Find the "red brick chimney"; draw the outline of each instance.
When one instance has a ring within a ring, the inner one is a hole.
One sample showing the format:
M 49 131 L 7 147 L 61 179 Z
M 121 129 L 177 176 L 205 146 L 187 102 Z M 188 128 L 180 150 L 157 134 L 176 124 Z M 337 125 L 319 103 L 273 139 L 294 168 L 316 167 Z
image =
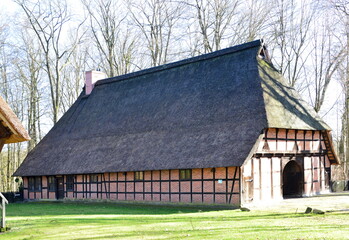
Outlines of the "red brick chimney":
M 99 80 L 107 78 L 107 75 L 103 72 L 91 70 L 92 71 L 87 71 L 85 74 L 85 91 L 86 95 L 89 95 L 92 91 L 96 82 Z

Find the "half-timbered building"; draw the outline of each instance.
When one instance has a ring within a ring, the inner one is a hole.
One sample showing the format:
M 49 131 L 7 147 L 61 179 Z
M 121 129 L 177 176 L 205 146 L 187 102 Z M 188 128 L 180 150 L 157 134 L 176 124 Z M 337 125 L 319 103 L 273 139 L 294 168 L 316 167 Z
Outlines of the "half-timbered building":
M 46 136 L 29 154 L 15 174 L 23 177 L 25 199 L 101 199 L 142 201 L 232 204 L 256 203 L 291 196 L 313 195 L 328 191 L 332 164 L 338 163 L 331 141 L 330 129 L 287 82 L 273 66 L 263 43 L 259 40 L 219 51 L 125 75 L 106 79 L 98 72 L 88 72 L 85 87 L 78 99 Z

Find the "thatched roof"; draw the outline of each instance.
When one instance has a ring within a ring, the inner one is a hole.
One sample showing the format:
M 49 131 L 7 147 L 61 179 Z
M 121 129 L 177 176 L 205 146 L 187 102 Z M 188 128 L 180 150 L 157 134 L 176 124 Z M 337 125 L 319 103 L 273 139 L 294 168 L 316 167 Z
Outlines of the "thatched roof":
M 21 122 L 17 117 L 10 107 L 2 97 L 0 95 L 0 139 L 3 139 L 5 144 L 9 143 L 13 143 L 25 141 L 31 140 L 27 132 L 24 128 Z
M 90 173 L 171 169 L 202 168 L 230 166 L 241 166 L 264 128 L 273 127 L 299 129 L 328 130 L 328 126 L 319 119 L 311 108 L 304 106 L 296 92 L 285 84 L 278 73 L 260 57 L 260 52 L 263 47 L 260 40 L 249 43 L 193 58 L 117 77 L 99 81 L 90 95 L 86 96 L 82 93 L 75 103 L 46 136 L 30 153 L 15 174 L 21 176 Z
M 282 76 L 273 66 L 262 60 L 258 60 L 261 83 L 263 89 L 264 101 L 266 110 L 268 125 L 269 128 L 299 129 L 308 130 L 330 130 L 330 128 L 305 101 L 300 98 L 299 93 L 292 88 Z

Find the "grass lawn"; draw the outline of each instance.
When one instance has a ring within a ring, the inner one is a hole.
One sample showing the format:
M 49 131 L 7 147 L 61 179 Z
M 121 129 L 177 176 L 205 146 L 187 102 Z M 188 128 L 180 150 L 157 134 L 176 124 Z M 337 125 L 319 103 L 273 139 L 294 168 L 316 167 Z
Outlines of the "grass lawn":
M 66 203 L 52 202 L 34 202 L 30 203 L 21 203 L 9 204 L 7 209 L 8 223 L 11 230 L 0 235 L 0 239 L 100 239 L 228 239 L 349 239 L 349 212 L 333 212 L 320 215 L 289 212 L 282 212 L 274 210 L 258 210 L 247 212 L 243 212 L 239 210 L 219 210 L 204 208 L 179 206 L 157 206 L 114 203 L 86 203 L 70 202 Z

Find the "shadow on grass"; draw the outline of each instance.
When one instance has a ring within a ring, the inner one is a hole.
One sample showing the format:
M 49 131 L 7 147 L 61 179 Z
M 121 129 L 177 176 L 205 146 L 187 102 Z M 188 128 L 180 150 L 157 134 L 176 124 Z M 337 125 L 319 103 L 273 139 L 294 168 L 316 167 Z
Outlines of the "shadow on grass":
M 101 221 L 109 221 L 108 215 L 123 215 L 122 220 L 134 219 L 134 215 L 159 215 L 155 218 L 160 222 L 162 219 L 161 215 L 165 216 L 163 219 L 165 222 L 168 215 L 173 215 L 170 219 L 176 219 L 183 222 L 187 218 L 186 214 L 193 213 L 204 213 L 215 212 L 215 214 L 209 215 L 205 214 L 201 220 L 201 215 L 194 215 L 189 217 L 194 221 L 198 221 L 203 220 L 208 221 L 250 221 L 251 219 L 258 220 L 269 220 L 288 218 L 301 218 L 308 217 L 308 214 L 300 213 L 285 213 L 263 212 L 243 212 L 236 209 L 230 213 L 221 215 L 220 211 L 232 210 L 232 208 L 221 209 L 223 207 L 205 206 L 194 206 L 168 205 L 125 204 L 115 203 L 70 202 L 66 203 L 52 202 L 32 202 L 28 203 L 17 203 L 9 204 L 7 210 L 7 216 L 12 217 L 29 217 L 52 216 L 58 217 L 65 215 L 96 215 L 95 220 L 100 220 L 97 215 L 103 215 L 108 218 L 101 218 Z M 110 219 L 114 219 L 119 217 L 110 216 Z M 84 219 L 79 219 L 79 221 L 84 221 Z M 85 219 L 89 222 L 88 218 Z
M 222 239 L 222 236 L 236 235 L 247 236 L 245 235 L 266 236 L 271 236 L 276 233 L 284 235 L 289 233 L 302 232 L 305 234 L 314 230 L 314 226 L 311 222 L 303 224 L 301 228 L 299 226 L 285 225 L 266 224 L 262 221 L 249 224 L 239 225 L 234 220 L 223 225 L 219 223 L 214 222 L 217 219 L 197 218 L 176 218 L 168 219 L 156 218 L 140 219 L 136 220 L 125 216 L 120 219 L 112 218 L 105 219 L 101 218 L 81 219 L 79 218 L 59 220 L 50 222 L 52 227 L 67 226 L 73 226 L 80 231 L 82 226 L 88 226 L 92 232 L 99 231 L 94 237 L 88 236 L 81 236 L 74 239 L 123 239 L 136 236 L 140 239 L 147 236 L 148 238 L 155 239 L 179 239 L 194 236 L 198 239 Z M 331 230 L 331 225 L 326 228 L 325 222 L 324 225 L 318 226 L 327 231 Z M 248 220 L 252 221 L 256 220 L 251 215 Z M 132 230 L 122 228 L 132 226 Z M 49 228 L 51 225 L 44 225 Z M 179 224 L 174 227 L 174 223 Z M 266 216 L 265 220 L 269 220 Z M 262 237 L 261 239 L 267 239 Z M 201 222 L 203 219 L 204 223 Z
M 231 210 L 234 208 L 230 206 L 205 206 L 169 205 L 155 205 L 123 203 L 104 203 L 82 202 L 29 202 L 25 203 L 13 203 L 8 205 L 7 216 L 32 216 L 55 215 L 107 215 L 163 215 L 183 213 L 189 213 L 206 212 L 224 210 Z
M 156 218 L 148 217 L 142 218 L 138 218 L 137 222 L 140 224 L 146 224 L 174 222 L 188 222 L 188 225 L 192 223 L 207 222 L 213 222 L 217 223 L 221 222 L 223 224 L 227 222 L 232 222 L 236 223 L 241 222 L 254 220 L 255 221 L 261 220 L 266 221 L 282 220 L 286 218 L 289 219 L 295 219 L 295 220 L 304 218 L 309 217 L 309 215 L 303 214 L 267 214 L 259 215 L 237 212 L 228 217 L 226 216 L 208 216 L 204 214 L 201 216 L 199 215 L 189 216 L 185 214 L 172 215 L 169 219 L 167 215 L 157 216 Z M 103 217 L 91 215 L 91 218 L 87 217 L 83 217 L 65 218 L 67 217 L 58 218 L 50 222 L 55 224 L 60 223 L 64 223 L 69 225 L 73 225 L 77 223 L 82 224 L 86 224 L 91 223 L 92 220 L 94 224 L 115 224 L 115 221 L 122 221 L 124 225 L 126 222 L 135 223 L 135 217 L 130 214 L 128 215 L 117 216 L 111 215 L 113 216 L 104 215 Z

